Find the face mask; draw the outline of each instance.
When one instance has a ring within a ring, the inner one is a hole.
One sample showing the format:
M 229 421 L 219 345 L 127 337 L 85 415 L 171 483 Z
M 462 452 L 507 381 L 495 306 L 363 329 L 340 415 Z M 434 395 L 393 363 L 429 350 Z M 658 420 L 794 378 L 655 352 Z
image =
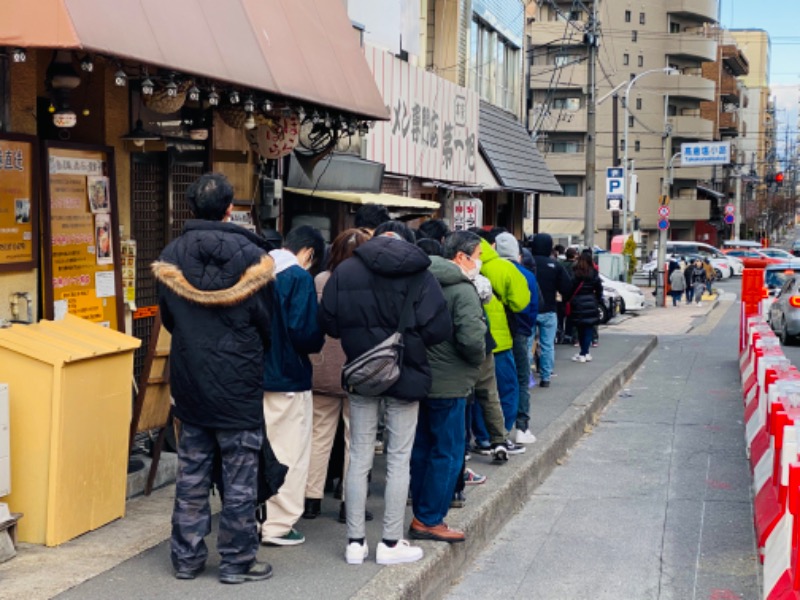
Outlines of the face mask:
M 480 272 L 482 265 L 481 259 L 474 259 L 473 261 L 475 265 L 473 268 L 466 272 L 467 277 L 471 280 L 474 280 L 475 278 Z

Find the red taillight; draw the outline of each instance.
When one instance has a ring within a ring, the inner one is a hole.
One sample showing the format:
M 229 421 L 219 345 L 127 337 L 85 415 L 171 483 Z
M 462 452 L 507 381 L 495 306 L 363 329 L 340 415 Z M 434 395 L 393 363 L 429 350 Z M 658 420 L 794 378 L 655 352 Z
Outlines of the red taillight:
M 767 287 L 762 287 L 762 299 L 765 299 L 769 297 L 769 291 Z
M 789 298 L 789 302 L 790 306 L 797 308 L 800 308 L 800 296 L 796 295 L 794 295 Z

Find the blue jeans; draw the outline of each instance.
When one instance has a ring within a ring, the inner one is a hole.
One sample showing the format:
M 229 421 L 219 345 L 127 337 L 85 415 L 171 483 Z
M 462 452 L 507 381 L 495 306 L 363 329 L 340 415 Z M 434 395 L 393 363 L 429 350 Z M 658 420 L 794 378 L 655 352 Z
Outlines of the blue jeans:
M 577 328 L 580 347 L 580 355 L 584 356 L 590 353 L 590 348 L 593 338 L 593 333 L 594 327 L 591 325 L 578 325 Z
M 530 392 L 529 388 L 531 373 L 531 352 L 532 336 L 527 336 L 516 334 L 513 339 L 513 355 L 517 372 L 518 390 L 518 406 L 516 420 L 516 427 L 518 431 L 527 431 L 530 419 Z
M 428 398 L 420 403 L 419 418 L 411 458 L 411 492 L 414 516 L 426 526 L 436 526 L 443 522 L 449 507 L 464 458 L 465 414 L 466 402 L 464 398 Z
M 555 340 L 557 321 L 556 312 L 548 312 L 546 313 L 540 313 L 537 317 L 536 324 L 539 334 L 539 342 L 541 350 L 540 363 L 540 379 L 543 381 L 549 381 L 552 374 L 554 364 Z
M 263 434 L 261 429 L 243 430 L 223 430 L 198 427 L 183 422 L 178 444 L 178 471 L 172 520 L 171 559 L 175 569 L 197 571 L 205 565 L 208 552 L 204 539 L 211 529 L 211 514 L 209 500 L 213 459 L 217 451 L 221 454 L 224 496 L 217 543 L 221 573 L 242 573 L 247 571 L 255 560 L 259 544 L 255 513 L 257 484 L 258 460 Z
M 497 382 L 497 387 L 504 419 L 505 430 L 509 431 L 514 427 L 517 417 L 519 398 L 519 390 L 517 370 L 512 349 L 494 353 L 495 359 L 495 371 Z
M 372 467 L 375 454 L 375 441 L 378 428 L 380 400 L 384 402 L 386 432 L 388 436 L 385 449 L 386 461 L 386 483 L 384 491 L 384 517 L 382 538 L 389 540 L 399 540 L 403 538 L 405 509 L 409 486 L 409 469 L 411 453 L 417 424 L 419 406 L 417 402 L 400 400 L 389 397 L 366 397 L 350 394 L 350 461 L 345 484 L 347 537 L 357 539 L 366 537 L 365 516 L 369 472 Z

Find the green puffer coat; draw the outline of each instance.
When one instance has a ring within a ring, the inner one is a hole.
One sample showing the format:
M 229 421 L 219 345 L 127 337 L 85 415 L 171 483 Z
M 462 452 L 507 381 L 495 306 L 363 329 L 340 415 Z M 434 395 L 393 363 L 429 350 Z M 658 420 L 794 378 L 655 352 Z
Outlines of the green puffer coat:
M 437 279 L 442 289 L 451 316 L 453 333 L 452 338 L 427 349 L 427 356 L 432 374 L 432 387 L 428 397 L 437 398 L 462 398 L 468 395 L 478 378 L 480 366 L 485 358 L 485 340 L 487 327 L 479 297 L 473 284 L 456 264 L 441 257 L 431 256 L 431 263 L 429 270 Z
M 505 311 L 504 304 L 512 313 L 522 312 L 530 302 L 530 290 L 524 276 L 513 263 L 500 257 L 494 248 L 486 241 L 481 241 L 482 252 L 481 256 L 482 264 L 481 273 L 491 282 L 494 294 L 494 298 L 485 306 L 489 322 L 491 334 L 497 344 L 494 353 L 512 349 L 513 341 Z

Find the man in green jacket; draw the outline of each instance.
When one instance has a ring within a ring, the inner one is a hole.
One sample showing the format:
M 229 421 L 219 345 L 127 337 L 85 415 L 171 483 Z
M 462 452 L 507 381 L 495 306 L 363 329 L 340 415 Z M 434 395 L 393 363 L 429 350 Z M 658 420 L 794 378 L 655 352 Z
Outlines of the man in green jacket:
M 490 328 L 490 332 L 497 346 L 493 349 L 496 385 L 500 399 L 506 431 L 510 431 L 514 427 L 518 411 L 519 393 L 517 374 L 513 354 L 513 329 L 515 325 L 514 314 L 525 310 L 530 302 L 530 290 L 526 280 L 513 263 L 500 257 L 495 248 L 485 239 L 481 240 L 482 253 L 482 261 L 481 273 L 491 282 L 494 298 L 485 306 Z M 484 429 L 480 413 L 474 413 L 476 444 L 477 451 L 483 454 L 491 454 L 496 442 L 486 449 L 488 435 Z M 507 440 L 503 443 L 508 454 L 517 454 L 525 452 L 525 448 Z M 476 390 L 476 394 L 480 393 L 480 382 Z
M 443 257 L 432 256 L 429 270 L 436 278 L 441 286 L 452 321 L 453 334 L 451 338 L 427 349 L 427 356 L 432 375 L 432 388 L 426 400 L 420 403 L 416 435 L 411 458 L 411 492 L 414 517 L 410 526 L 409 537 L 454 543 L 464 541 L 464 533 L 451 528 L 444 522 L 464 459 L 466 397 L 478 379 L 480 366 L 485 358 L 486 323 L 480 299 L 471 279 L 480 269 L 481 246 L 479 237 L 471 232 L 459 231 L 447 236 L 443 248 Z

